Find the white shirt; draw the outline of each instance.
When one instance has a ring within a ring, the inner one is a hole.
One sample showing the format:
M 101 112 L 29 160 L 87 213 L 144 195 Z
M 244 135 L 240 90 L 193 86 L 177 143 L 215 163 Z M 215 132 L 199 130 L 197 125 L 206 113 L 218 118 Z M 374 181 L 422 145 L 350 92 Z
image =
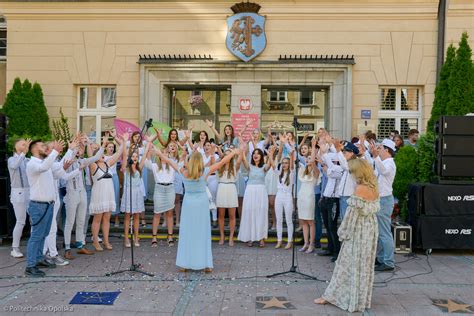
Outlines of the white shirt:
M 32 157 L 27 165 L 26 171 L 28 179 L 30 186 L 30 200 L 35 201 L 46 202 L 50 202 L 55 200 L 56 195 L 57 187 L 55 187 L 55 181 L 53 176 L 52 167 L 58 155 L 58 151 L 53 150 L 49 156 L 44 160 L 34 157 Z
M 68 177 L 66 188 L 67 192 L 71 192 L 75 191 L 79 192 L 84 190 L 85 182 L 86 178 L 84 177 L 84 173 L 82 170 L 78 173 L 76 173 L 74 177 Z M 104 149 L 102 146 L 93 157 L 87 158 L 80 158 L 69 167 L 68 172 L 71 173 L 79 169 L 81 165 L 88 166 L 93 163 L 100 159 L 101 156 L 103 155 Z
M 328 180 L 323 194 L 324 197 L 335 198 L 340 197 L 337 191 L 337 187 L 342 177 L 343 171 L 342 167 L 332 162 L 331 158 L 328 154 L 324 154 L 322 158 L 327 167 L 327 171 L 326 172 Z
M 27 163 L 30 159 L 26 158 L 24 153 L 19 154 L 15 153 L 14 155 L 8 159 L 8 168 L 10 176 L 11 188 L 28 188 L 29 186 L 26 170 Z
M 380 197 L 384 197 L 392 195 L 393 188 L 392 187 L 396 172 L 396 166 L 393 158 L 388 158 L 382 161 L 379 155 L 374 159 L 376 174 L 377 174 Z
M 342 152 L 343 151 L 341 151 L 337 153 L 339 159 L 340 165 L 343 170 L 343 173 L 341 178 L 338 184 L 337 191 L 338 196 L 342 196 L 346 197 L 351 196 L 354 192 L 356 185 L 356 183 L 349 171 L 349 166 L 347 161 Z
M 291 194 L 293 188 L 295 176 L 295 171 L 291 171 L 289 175 L 289 185 L 285 185 L 287 174 L 284 174 L 280 181 L 280 176 L 283 171 L 281 170 L 277 170 L 276 173 L 278 176 L 278 192 L 286 193 L 290 193 Z
M 161 170 L 158 169 L 158 165 L 156 163 L 152 163 L 149 159 L 145 159 L 145 166 L 153 172 L 155 183 L 160 183 L 165 184 L 174 183 L 175 173 L 175 169 L 170 166 L 169 165 L 169 170 L 167 170 L 166 164 L 162 164 L 162 166 Z

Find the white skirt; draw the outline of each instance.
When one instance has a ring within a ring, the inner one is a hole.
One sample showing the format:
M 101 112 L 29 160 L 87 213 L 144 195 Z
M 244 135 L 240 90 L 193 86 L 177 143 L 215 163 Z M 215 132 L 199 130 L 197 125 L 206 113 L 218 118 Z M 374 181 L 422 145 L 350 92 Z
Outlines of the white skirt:
M 230 182 L 228 183 L 219 183 L 218 185 L 216 199 L 216 204 L 217 208 L 234 208 L 238 207 L 238 197 L 236 185 L 235 183 Z
M 91 192 L 91 198 L 89 206 L 89 214 L 100 214 L 114 211 L 116 207 L 115 196 L 115 191 L 112 177 L 96 181 L 93 185 Z
M 272 168 L 270 168 L 266 174 L 265 177 L 265 185 L 267 190 L 267 194 L 270 195 L 276 195 L 276 194 L 278 190 L 278 184 L 279 178 L 278 180 L 278 175 L 274 169 Z
M 254 241 L 259 241 L 268 237 L 268 195 L 264 184 L 249 184 L 246 189 L 243 201 L 242 217 L 240 223 L 238 238 L 238 240 L 245 242 Z
M 298 193 L 297 205 L 298 207 L 298 218 L 301 220 L 314 220 L 315 212 L 315 202 L 314 185 L 311 183 L 302 183 L 301 187 Z

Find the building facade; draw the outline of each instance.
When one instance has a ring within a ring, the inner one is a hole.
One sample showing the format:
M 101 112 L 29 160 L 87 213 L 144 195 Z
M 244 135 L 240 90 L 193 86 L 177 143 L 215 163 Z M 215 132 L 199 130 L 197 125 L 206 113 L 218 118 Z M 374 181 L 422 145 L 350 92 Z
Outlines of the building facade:
M 230 122 L 239 125 L 248 118 L 255 119 L 255 126 L 284 130 L 290 127 L 294 117 L 299 119 L 301 133 L 325 127 L 338 137 L 349 138 L 370 129 L 377 132 L 379 138 L 386 137 L 392 129 L 398 129 L 405 136 L 411 127 L 424 131 L 434 97 L 437 72 L 439 14 L 439 0 L 422 0 L 258 1 L 261 8 L 258 14 L 266 19 L 261 31 L 267 42 L 258 56 L 246 62 L 238 58 L 225 46 L 229 30 L 226 20 L 235 14 L 231 9 L 235 1 L 195 1 L 128 2 L 122 1 L 93 2 L 73 1 L 27 2 L 23 1 L 0 2 L 0 56 L 0 105 L 16 77 L 36 81 L 42 85 L 49 114 L 52 119 L 58 118 L 60 107 L 70 121 L 72 129 L 79 129 L 87 133 L 100 134 L 112 127 L 115 116 L 140 125 L 149 117 L 182 130 L 193 124 L 195 130 L 208 130 L 204 120 L 213 120 L 220 131 Z M 444 47 L 458 42 L 463 31 L 470 33 L 470 46 L 474 47 L 474 3 L 469 0 L 451 0 L 447 2 Z M 2 42 L 6 48 L 2 59 Z M 5 32 L 8 40 L 1 41 Z

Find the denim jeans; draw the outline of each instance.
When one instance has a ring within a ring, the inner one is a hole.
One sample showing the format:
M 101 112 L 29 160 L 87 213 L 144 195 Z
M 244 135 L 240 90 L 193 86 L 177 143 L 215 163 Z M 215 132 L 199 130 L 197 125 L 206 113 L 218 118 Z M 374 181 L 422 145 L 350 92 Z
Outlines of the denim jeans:
M 44 259 L 43 251 L 45 240 L 50 231 L 53 215 L 54 202 L 50 204 L 31 201 L 30 200 L 28 208 L 28 213 L 30 217 L 31 233 L 27 246 L 27 267 L 32 267 L 36 266 L 37 262 Z
M 380 211 L 376 214 L 378 223 L 379 232 L 377 248 L 377 261 L 382 264 L 392 267 L 394 267 L 394 240 L 391 231 L 391 216 L 393 212 L 394 202 L 394 198 L 391 194 L 391 196 L 380 197 Z
M 339 216 L 339 198 L 333 198 L 323 197 L 321 205 L 321 211 L 325 227 L 326 227 L 328 238 L 328 251 L 332 253 L 335 256 L 337 256 L 339 252 L 341 244 L 338 237 L 337 232 L 337 223 Z
M 348 206 L 348 202 L 349 196 L 341 196 L 339 199 L 340 214 L 341 220 L 342 221 L 346 213 L 347 208 Z
M 322 220 L 321 207 L 320 202 L 321 194 L 316 194 L 315 197 L 315 202 L 316 200 L 315 207 L 315 245 L 320 245 L 321 237 L 322 239 L 322 228 L 323 224 Z

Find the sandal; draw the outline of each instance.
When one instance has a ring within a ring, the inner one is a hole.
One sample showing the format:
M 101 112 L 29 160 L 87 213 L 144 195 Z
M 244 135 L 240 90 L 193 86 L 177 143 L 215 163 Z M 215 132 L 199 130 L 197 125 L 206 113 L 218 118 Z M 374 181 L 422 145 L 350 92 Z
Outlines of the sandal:
M 131 246 L 130 240 L 129 239 L 125 239 L 127 240 L 124 240 L 124 245 L 126 248 L 130 248 Z
M 292 242 L 288 242 L 284 249 L 289 249 L 293 247 L 293 243 Z
M 305 244 L 305 245 L 297 251 L 301 252 L 305 252 L 308 248 L 309 246 Z
M 314 302 L 316 304 L 320 305 L 324 305 L 328 304 L 328 301 L 327 301 L 322 298 L 317 298 L 319 299 L 315 299 Z
M 229 246 L 232 247 L 234 246 L 234 240 L 233 239 L 229 239 Z
M 282 241 L 278 241 L 275 247 L 275 249 L 278 249 L 282 247 Z
M 205 268 L 204 271 L 206 273 L 212 273 L 213 269 L 211 268 Z
M 93 246 L 97 252 L 102 252 L 103 250 L 103 249 L 99 243 L 93 243 Z
M 261 248 L 265 247 L 265 243 L 264 240 L 261 240 L 259 243 L 259 247 Z
M 249 247 L 253 247 L 253 242 L 247 242 L 247 246 Z
M 188 272 L 188 269 L 184 268 L 180 268 L 179 271 L 179 272 L 183 272 L 184 273 Z
M 173 234 L 168 234 L 168 238 L 167 239 L 168 245 L 169 247 L 174 246 L 174 241 Z
M 151 243 L 151 246 L 155 248 L 158 246 L 158 243 L 156 239 L 157 235 L 152 235 L 153 239 Z
M 111 244 L 109 243 L 104 243 L 104 248 L 107 250 L 112 250 L 113 248 Z

